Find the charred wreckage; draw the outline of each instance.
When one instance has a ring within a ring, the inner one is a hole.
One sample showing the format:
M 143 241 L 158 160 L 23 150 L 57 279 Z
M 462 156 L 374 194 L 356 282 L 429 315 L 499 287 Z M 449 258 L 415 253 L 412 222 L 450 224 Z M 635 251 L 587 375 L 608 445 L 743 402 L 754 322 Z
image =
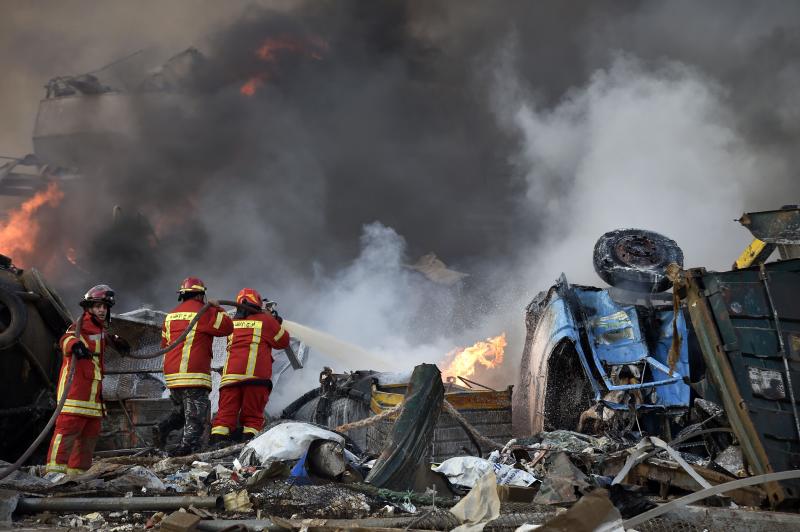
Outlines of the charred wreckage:
M 364 371 L 338 374 L 326 367 L 320 375 L 320 386 L 298 397 L 252 441 L 184 457 L 166 458 L 151 446 L 151 427 L 169 407 L 158 359 L 127 359 L 112 351 L 107 355 L 103 394 L 108 410 L 93 468 L 77 477 L 42 479 L 42 466 L 30 465 L 1 480 L 4 518 L 33 526 L 48 524 L 115 530 L 157 527 L 167 530 L 221 530 L 234 524 L 248 530 L 373 528 L 449 529 L 483 524 L 487 530 L 513 530 L 529 522 L 550 531 L 579 522 L 588 531 L 604 526 L 656 530 L 686 526 L 716 528 L 746 521 L 748 529 L 796 529 L 800 518 L 784 511 L 797 510 L 800 493 L 800 431 L 796 401 L 800 376 L 800 208 L 786 207 L 780 210 L 744 214 L 740 220 L 755 238 L 729 272 L 683 269 L 683 254 L 673 240 L 645 230 L 617 230 L 603 235 L 595 246 L 595 269 L 611 288 L 571 285 L 564 275 L 528 305 L 521 380 L 515 388 L 493 390 L 468 379 L 443 379 L 436 365 L 423 364 L 407 375 Z M 18 269 L 4 258 L 0 291 L 4 385 L 17 393 L 3 395 L 0 417 L 4 434 L 2 457 L 11 461 L 31 442 L 55 405 L 54 380 L 60 363 L 51 346 L 73 317 L 36 269 Z M 112 331 L 133 339 L 138 352 L 157 349 L 163 312 L 144 309 L 115 316 Z M 296 338 L 287 356 L 276 356 L 275 384 L 287 370 L 307 365 L 310 350 Z M 214 367 L 224 364 L 224 342 L 215 346 Z M 712 506 L 688 505 L 701 499 Z M 743 506 L 774 511 L 744 511 Z M 777 250 L 778 260 L 766 261 Z
M 341 530 L 531 530 L 642 530 L 746 528 L 750 530 L 797 530 L 800 522 L 800 459 L 800 209 L 792 207 L 743 215 L 739 221 L 755 238 L 728 272 L 683 268 L 683 255 L 676 242 L 654 232 L 630 229 L 607 232 L 595 245 L 594 266 L 608 288 L 572 285 L 564 275 L 528 305 L 525 316 L 526 333 L 519 383 L 499 391 L 462 377 L 444 379 L 435 364 L 423 364 L 402 375 L 368 370 L 340 373 L 324 367 L 317 387 L 298 396 L 251 441 L 181 457 L 165 457 L 153 444 L 153 425 L 174 406 L 165 396 L 161 358 L 135 359 L 107 350 L 102 392 L 106 411 L 92 468 L 79 475 L 44 478 L 44 448 L 39 447 L 24 467 L 12 472 L 8 462 L 0 466 L 0 523 L 34 529 L 55 526 L 92 530 Z M 127 127 L 134 97 L 157 106 L 176 97 L 204 57 L 191 48 L 174 57 L 128 92 L 114 90 L 94 74 L 52 79 L 40 108 L 34 132 L 35 157 L 11 158 L 0 166 L 0 193 L 28 196 L 56 181 L 80 179 L 77 168 L 90 156 L 79 149 L 84 140 L 125 147 L 137 133 Z M 11 392 L 0 395 L 0 459 L 14 461 L 42 434 L 57 404 L 56 389 L 62 354 L 53 346 L 75 318 L 36 268 L 16 268 L 10 258 L 0 255 L 0 383 Z M 164 312 L 142 309 L 114 316 L 111 332 L 130 339 L 136 353 L 158 352 Z M 295 334 L 285 353 L 276 353 L 272 384 L 279 387 L 287 372 L 309 366 L 310 349 Z M 430 255 L 413 267 L 432 281 L 450 285 L 463 277 Z M 227 350 L 224 340 L 214 343 L 212 404 L 216 399 Z

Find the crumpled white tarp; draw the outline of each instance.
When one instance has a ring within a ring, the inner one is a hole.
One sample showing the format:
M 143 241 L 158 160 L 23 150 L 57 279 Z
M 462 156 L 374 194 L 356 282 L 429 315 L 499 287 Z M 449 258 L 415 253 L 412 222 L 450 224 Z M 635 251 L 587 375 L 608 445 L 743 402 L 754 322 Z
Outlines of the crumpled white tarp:
M 498 464 L 479 457 L 461 456 L 448 459 L 433 470 L 447 476 L 451 483 L 458 485 L 472 488 L 480 478 L 490 471 L 496 475 L 497 484 L 527 487 L 538 480 L 531 474 L 525 471 L 516 469 L 508 465 Z
M 338 434 L 307 423 L 297 422 L 286 422 L 274 427 L 250 441 L 241 452 L 239 459 L 243 465 L 264 465 L 268 462 L 298 460 L 307 451 L 312 441 L 320 439 L 334 441 L 344 445 L 344 438 Z

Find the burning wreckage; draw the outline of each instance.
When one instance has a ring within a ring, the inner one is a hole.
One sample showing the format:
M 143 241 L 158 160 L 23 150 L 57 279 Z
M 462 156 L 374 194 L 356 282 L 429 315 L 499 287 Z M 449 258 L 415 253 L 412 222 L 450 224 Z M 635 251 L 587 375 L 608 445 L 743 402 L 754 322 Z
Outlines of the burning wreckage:
M 746 214 L 739 220 L 756 238 L 727 273 L 682 268 L 682 253 L 674 242 L 650 231 L 624 230 L 604 234 L 595 247 L 595 267 L 610 288 L 571 285 L 564 276 L 529 304 L 521 379 L 516 389 L 492 390 L 464 377 L 443 379 L 436 365 L 422 364 L 406 375 L 360 371 L 340 375 L 325 367 L 318 387 L 297 398 L 252 441 L 189 456 L 166 458 L 151 446 L 151 426 L 169 408 L 158 359 L 134 360 L 109 352 L 103 391 L 108 410 L 93 467 L 77 477 L 42 479 L 42 466 L 30 465 L 2 479 L 1 520 L 34 529 L 52 525 L 98 529 L 230 530 L 448 529 L 526 530 L 525 525 L 541 525 L 542 530 L 638 529 L 644 530 L 733 528 L 795 530 L 800 522 L 796 512 L 800 495 L 800 430 L 796 400 L 800 378 L 800 208 L 788 207 L 781 210 Z M 73 317 L 35 269 L 19 270 L 4 258 L 0 291 L 4 385 L 17 393 L 2 395 L 3 456 L 13 460 L 34 438 L 55 405 L 54 380 L 60 362 L 50 347 Z M 114 317 L 114 331 L 135 339 L 135 351 L 156 350 L 163 313 L 143 309 Z M 296 339 L 287 357 L 277 356 L 273 381 L 308 362 L 308 348 Z M 215 347 L 214 367 L 224 362 L 224 344 Z M 777 249 L 780 260 L 765 262 Z M 486 351 L 505 343 L 485 344 Z
M 44 446 L 36 447 L 25 467 L 13 472 L 7 464 L 0 469 L 0 521 L 31 529 L 58 526 L 96 530 L 207 530 L 460 529 L 513 530 L 541 524 L 540 530 L 638 529 L 644 530 L 733 528 L 795 530 L 800 522 L 794 512 L 800 503 L 800 419 L 796 408 L 800 373 L 800 208 L 746 214 L 739 220 L 756 238 L 728 272 L 685 269 L 678 244 L 653 232 L 620 229 L 603 235 L 595 247 L 594 268 L 610 288 L 571 285 L 564 276 L 532 301 L 525 312 L 527 332 L 518 386 L 497 391 L 478 384 L 456 363 L 443 370 L 425 363 L 409 374 L 321 371 L 318 387 L 299 396 L 252 441 L 184 457 L 165 457 L 153 445 L 153 425 L 173 407 L 165 392 L 161 358 L 132 359 L 107 351 L 103 383 L 106 413 L 92 469 L 78 476 L 43 479 Z M 134 105 L 162 106 L 179 100 L 205 58 L 191 48 L 121 91 L 105 84 L 100 73 L 51 79 L 36 119 L 33 155 L 0 164 L 0 194 L 28 195 L 31 207 L 54 199 L 77 173 L 55 165 L 80 168 L 93 157 L 81 145 L 136 146 L 128 117 Z M 0 382 L 11 392 L 0 397 L 0 458 L 16 461 L 43 431 L 57 404 L 55 389 L 62 360 L 53 346 L 74 317 L 35 268 L 17 269 L 7 257 L 0 257 Z M 131 340 L 137 354 L 157 352 L 164 312 L 142 309 L 114 316 L 112 332 Z M 309 349 L 292 330 L 293 343 L 284 355 L 276 353 L 272 382 L 279 387 L 289 370 L 308 366 Z M 463 277 L 430 254 L 409 267 L 437 284 L 454 285 Z M 492 365 L 501 363 L 506 340 L 502 334 L 463 351 Z M 214 346 L 214 403 L 226 354 L 223 340 Z M 249 98 L 262 83 L 258 75 L 242 85 L 241 94 Z M 273 48 L 264 43 L 262 59 L 272 61 Z M 325 51 L 322 43 L 308 44 L 311 55 Z M 776 251 L 780 260 L 765 262 Z

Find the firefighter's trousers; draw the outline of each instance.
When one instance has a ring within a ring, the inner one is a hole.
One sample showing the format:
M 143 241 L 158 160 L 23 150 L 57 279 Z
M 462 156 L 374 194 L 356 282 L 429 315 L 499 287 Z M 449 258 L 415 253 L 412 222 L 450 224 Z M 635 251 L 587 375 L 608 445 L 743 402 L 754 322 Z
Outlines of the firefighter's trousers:
M 212 424 L 212 434 L 227 436 L 236 429 L 238 421 L 243 426 L 243 434 L 257 434 L 264 426 L 264 409 L 268 401 L 270 392 L 269 387 L 261 383 L 251 384 L 243 383 L 220 388 L 219 395 L 219 408 Z
M 57 418 L 47 457 L 46 471 L 70 474 L 79 474 L 87 470 L 91 465 L 93 453 L 97 442 L 101 427 L 101 417 L 88 417 L 61 413 Z

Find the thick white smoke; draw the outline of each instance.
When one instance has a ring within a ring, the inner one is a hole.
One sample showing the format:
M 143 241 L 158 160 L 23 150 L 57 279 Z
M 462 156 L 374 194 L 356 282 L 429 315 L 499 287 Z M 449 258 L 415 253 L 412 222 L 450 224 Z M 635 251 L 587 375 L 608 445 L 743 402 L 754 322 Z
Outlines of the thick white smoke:
M 363 227 L 360 253 L 349 266 L 330 274 L 318 272 L 314 285 L 301 301 L 294 304 L 298 321 L 362 348 L 385 362 L 380 368 L 356 350 L 351 353 L 312 351 L 308 366 L 301 371 L 289 374 L 270 401 L 269 411 L 277 413 L 302 392 L 318 385 L 319 370 L 328 365 L 336 372 L 371 369 L 404 372 L 423 362 L 434 363 L 441 361 L 446 353 L 458 344 L 455 338 L 448 338 L 445 326 L 456 301 L 452 292 L 442 289 L 407 267 L 406 240 L 390 227 L 374 222 Z M 432 336 L 419 334 L 419 313 L 429 314 L 431 305 L 437 310 L 436 323 L 442 327 L 441 334 Z
M 755 183 L 770 187 L 772 162 L 749 146 L 736 131 L 735 116 L 726 103 L 725 89 L 690 66 L 673 62 L 650 67 L 631 56 L 619 55 L 608 68 L 596 71 L 586 86 L 569 91 L 555 108 L 543 108 L 515 82 L 514 72 L 505 66 L 496 73 L 494 104 L 500 123 L 520 137 L 521 147 L 513 163 L 528 187 L 524 203 L 547 228 L 530 259 L 526 277 L 532 285 L 546 286 L 563 271 L 574 282 L 597 285 L 602 283 L 592 270 L 592 251 L 595 240 L 606 231 L 627 227 L 650 229 L 674 238 L 685 252 L 685 264 L 726 270 L 749 240 L 749 233 L 732 220 L 745 210 L 779 207 L 775 205 L 753 205 L 746 202 L 743 191 Z

